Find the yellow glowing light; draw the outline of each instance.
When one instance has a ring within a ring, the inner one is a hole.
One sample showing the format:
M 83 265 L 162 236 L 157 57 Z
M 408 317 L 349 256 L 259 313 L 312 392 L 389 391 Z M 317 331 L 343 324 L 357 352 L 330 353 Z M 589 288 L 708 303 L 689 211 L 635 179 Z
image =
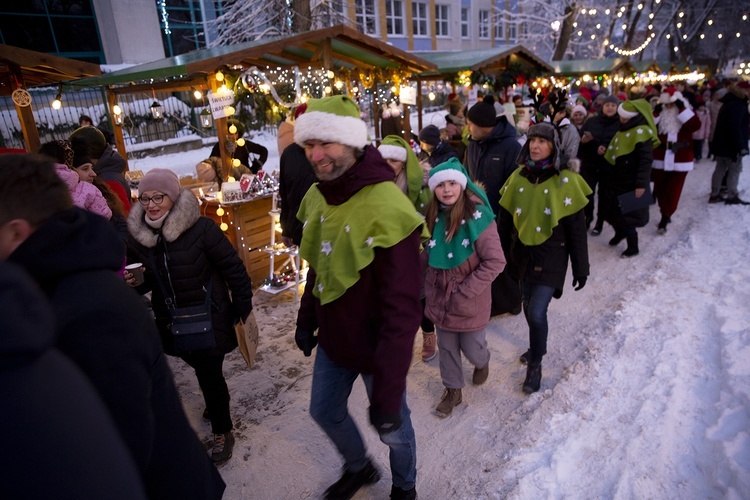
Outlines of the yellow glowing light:
M 428 98 L 430 101 L 434 101 L 436 97 L 435 93 L 433 92 L 429 92 L 428 97 Z
M 228 230 L 228 225 L 224 222 L 223 221 L 220 225 L 220 229 L 225 232 Z
M 233 124 L 231 124 L 228 129 L 229 133 L 232 134 L 236 134 L 238 130 L 236 126 Z
M 327 76 L 329 79 L 333 79 L 335 77 L 335 73 L 331 70 L 328 70 L 327 72 Z
M 228 176 L 227 181 L 228 182 L 234 182 L 237 180 L 232 176 Z
M 218 81 L 224 81 L 224 74 L 220 71 L 218 71 L 215 76 L 215 79 Z
M 235 158 L 233 160 L 232 158 L 232 163 L 233 167 L 239 167 L 241 165 L 241 161 L 239 159 Z
M 325 86 L 324 91 L 326 93 L 331 93 L 332 91 L 332 87 L 330 86 Z
M 226 113 L 229 117 L 230 116 L 234 115 L 236 111 L 234 107 L 230 106 L 226 108 Z
M 195 90 L 193 94 L 195 99 L 197 100 L 202 98 L 202 92 L 199 90 Z
M 243 138 L 238 138 L 236 142 L 237 146 L 242 147 L 245 145 L 245 139 Z
M 122 114 L 122 110 L 119 105 L 115 104 L 113 107 L 113 112 L 115 115 L 119 115 Z
M 62 104 L 60 99 L 54 99 L 52 103 L 52 108 L 56 110 L 58 110 L 60 109 Z
M 343 82 L 339 80 L 340 81 L 336 81 L 334 85 L 336 89 L 340 90 L 342 89 L 344 84 Z
M 223 208 L 219 207 L 216 211 L 216 215 L 221 217 L 222 216 L 226 213 L 225 212 Z

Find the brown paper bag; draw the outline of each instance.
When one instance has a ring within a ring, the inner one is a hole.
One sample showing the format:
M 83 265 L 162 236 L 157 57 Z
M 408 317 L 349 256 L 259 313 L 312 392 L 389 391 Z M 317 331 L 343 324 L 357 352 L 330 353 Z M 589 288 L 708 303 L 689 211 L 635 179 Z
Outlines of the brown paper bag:
M 259 329 L 253 312 L 252 311 L 244 322 L 240 321 L 235 326 L 239 349 L 249 369 L 253 366 L 257 350 L 259 338 Z

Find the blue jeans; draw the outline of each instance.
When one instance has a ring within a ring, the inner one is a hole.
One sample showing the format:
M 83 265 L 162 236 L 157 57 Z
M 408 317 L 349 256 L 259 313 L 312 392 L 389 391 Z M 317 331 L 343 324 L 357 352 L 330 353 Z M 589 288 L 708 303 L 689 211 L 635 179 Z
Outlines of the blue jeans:
M 542 358 L 546 353 L 546 348 L 548 333 L 548 329 L 547 310 L 556 289 L 552 286 L 540 284 L 533 284 L 526 280 L 522 280 L 522 292 L 523 296 L 522 301 L 525 317 L 529 326 L 530 362 L 541 362 Z
M 314 365 L 310 409 L 310 414 L 335 445 L 345 462 L 345 469 L 350 472 L 357 472 L 363 469 L 368 461 L 364 442 L 354 421 L 348 411 L 347 404 L 354 381 L 360 374 L 337 365 L 329 359 L 323 349 L 318 346 Z M 380 435 L 380 440 L 390 448 L 390 465 L 394 485 L 406 490 L 414 488 L 416 479 L 416 442 L 404 391 L 400 414 L 403 423 L 399 429 L 393 432 Z M 370 401 L 372 396 L 373 375 L 361 374 Z

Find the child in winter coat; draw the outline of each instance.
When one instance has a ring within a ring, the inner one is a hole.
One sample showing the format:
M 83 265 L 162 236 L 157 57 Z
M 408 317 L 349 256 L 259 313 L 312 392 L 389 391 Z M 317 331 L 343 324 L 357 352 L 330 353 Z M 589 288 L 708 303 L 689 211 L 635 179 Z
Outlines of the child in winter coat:
M 696 104 L 695 114 L 699 118 L 701 125 L 697 131 L 693 133 L 694 159 L 698 163 L 702 158 L 703 149 L 705 140 L 709 138 L 711 127 L 711 116 L 704 103 L 701 97 L 701 101 Z
M 490 357 L 485 336 L 485 329 L 490 320 L 491 300 L 491 282 L 502 272 L 506 263 L 492 211 L 484 191 L 471 182 L 465 169 L 455 157 L 430 170 L 429 188 L 435 194 L 427 209 L 426 220 L 433 236 L 428 245 L 429 259 L 425 283 L 426 307 L 425 314 L 435 323 L 438 338 L 440 371 L 445 390 L 435 412 L 440 417 L 447 417 L 462 400 L 461 390 L 464 386 L 461 353 L 475 366 L 472 380 L 475 385 L 483 384 L 488 378 Z

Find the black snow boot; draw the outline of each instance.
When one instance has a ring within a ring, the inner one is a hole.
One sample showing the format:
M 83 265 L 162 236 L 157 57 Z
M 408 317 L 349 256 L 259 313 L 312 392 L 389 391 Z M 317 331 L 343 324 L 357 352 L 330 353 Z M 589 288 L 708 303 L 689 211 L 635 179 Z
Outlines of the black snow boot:
M 639 254 L 638 241 L 638 237 L 637 233 L 632 235 L 627 236 L 627 249 L 620 255 L 625 258 L 626 258 L 635 256 Z
M 542 370 L 541 361 L 536 362 L 530 362 L 527 367 L 527 371 L 526 378 L 523 384 L 522 389 L 524 393 L 529 394 L 536 392 L 540 389 L 541 384 Z
M 616 230 L 614 237 L 610 240 L 608 244 L 611 246 L 615 246 L 617 245 L 626 238 L 626 234 L 622 231 L 620 230 Z
M 668 216 L 662 216 L 660 221 L 658 225 L 658 231 L 657 229 L 658 234 L 665 234 L 667 231 L 667 225 L 671 222 L 671 218 Z
M 349 500 L 361 488 L 366 485 L 373 484 L 379 481 L 380 477 L 380 473 L 370 460 L 361 471 L 355 472 L 350 472 L 345 470 L 341 478 L 326 490 L 324 496 L 325 500 Z

